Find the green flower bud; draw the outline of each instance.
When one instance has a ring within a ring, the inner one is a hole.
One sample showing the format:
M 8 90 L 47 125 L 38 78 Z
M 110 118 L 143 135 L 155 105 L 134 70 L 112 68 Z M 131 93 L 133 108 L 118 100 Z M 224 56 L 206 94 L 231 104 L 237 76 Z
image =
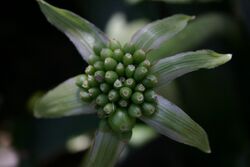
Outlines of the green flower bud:
M 94 75 L 95 80 L 100 83 L 102 83 L 104 81 L 105 77 L 105 72 L 103 71 L 96 71 Z
M 124 108 L 128 106 L 128 101 L 124 100 L 126 99 L 123 99 L 119 100 L 118 104 L 122 107 L 124 107 Z
M 156 86 L 158 82 L 158 80 L 156 76 L 151 74 L 150 74 L 142 81 L 143 85 L 144 85 L 148 88 L 152 88 Z
M 86 80 L 87 80 L 87 76 L 84 74 L 82 75 L 78 75 L 76 79 L 76 85 L 80 87 L 82 87 L 83 81 Z
M 118 78 L 118 76 L 116 72 L 112 71 L 107 71 L 105 74 L 105 81 L 110 84 L 113 84 Z
M 113 58 L 118 61 L 122 61 L 123 60 L 123 56 L 124 54 L 122 50 L 120 49 L 115 49 L 113 54 Z
M 123 51 L 126 53 L 134 54 L 135 48 L 135 46 L 134 45 L 130 43 L 126 43 L 123 47 Z
M 100 106 L 104 106 L 108 103 L 108 99 L 107 95 L 103 94 L 101 94 L 97 96 L 96 100 L 96 104 Z
M 93 49 L 95 53 L 95 54 L 100 56 L 100 53 L 103 47 L 103 45 L 99 44 L 95 44 L 93 48 Z
M 107 70 L 114 70 L 116 68 L 117 64 L 116 60 L 113 60 L 115 59 L 108 57 L 110 58 L 106 58 L 104 62 L 104 68 Z
M 114 90 L 109 91 L 108 96 L 109 101 L 114 102 L 118 101 L 120 97 L 118 91 L 113 89 Z
M 105 83 L 101 83 L 100 86 L 100 90 L 104 93 L 108 93 L 110 91 L 111 87 L 109 84 Z
M 143 115 L 148 116 L 149 116 L 156 112 L 156 108 L 155 105 L 154 105 L 150 103 L 146 103 L 146 102 L 142 104 Z
M 88 75 L 88 83 L 90 87 L 94 87 L 98 85 L 97 81 L 95 80 L 94 76 L 90 75 Z
M 144 100 L 144 97 L 142 93 L 140 92 L 137 92 L 133 93 L 133 94 L 131 98 L 132 102 L 135 104 L 142 104 Z
M 85 73 L 89 75 L 93 75 L 95 72 L 95 68 L 91 65 L 90 65 L 85 69 Z
M 94 67 L 97 71 L 100 70 L 104 70 L 104 63 L 102 61 L 99 61 L 95 62 L 93 66 L 94 66 Z
M 132 89 L 135 87 L 136 83 L 134 79 L 132 78 L 128 78 L 125 82 L 125 86 L 126 86 Z
M 126 67 L 127 66 L 131 64 L 133 64 L 133 58 L 131 54 L 130 53 L 126 53 L 123 57 L 123 63 Z
M 80 97 L 83 101 L 88 102 L 90 102 L 92 99 L 88 92 L 84 91 L 80 91 Z
M 151 65 L 150 61 L 146 59 L 147 60 L 145 60 L 139 64 L 139 66 L 143 66 L 147 68 L 148 70 L 151 66 Z
M 113 53 L 111 49 L 107 48 L 103 48 L 101 51 L 100 56 L 102 60 L 104 60 L 109 57 L 112 57 Z
M 138 50 L 137 49 L 133 55 L 133 57 L 134 63 L 138 64 L 142 62 L 146 59 L 146 55 L 144 51 L 141 49 Z
M 155 90 L 154 92 L 151 88 L 150 90 L 148 90 L 144 93 L 145 101 L 150 102 L 156 102 L 157 96 L 155 92 Z
M 92 88 L 88 89 L 88 90 L 90 97 L 94 98 L 98 96 L 100 93 L 101 95 L 101 91 L 97 88 L 93 87 L 95 88 Z
M 105 113 L 109 115 L 110 114 L 114 113 L 116 108 L 116 107 L 113 103 L 109 103 L 105 105 L 103 109 Z
M 122 82 L 118 79 L 114 82 L 114 87 L 115 89 L 119 89 L 123 86 Z
M 110 126 L 114 131 L 119 132 L 126 132 L 131 131 L 135 123 L 135 118 L 130 117 L 127 113 L 126 110 L 123 110 L 118 108 L 116 112 L 109 117 L 108 120 Z
M 132 93 L 132 90 L 128 87 L 122 87 L 119 92 L 121 97 L 125 99 L 129 99 Z
M 146 88 L 145 87 L 144 85 L 140 83 L 141 84 L 137 84 L 135 88 L 135 91 L 142 92 L 144 92 Z
M 95 55 L 90 55 L 88 59 L 88 63 L 91 65 L 94 65 L 95 62 L 100 61 L 100 57 Z
M 142 114 L 141 108 L 137 105 L 133 104 L 132 104 L 129 106 L 128 113 L 131 117 L 137 118 L 141 116 Z
M 118 49 L 122 48 L 121 47 L 121 44 L 116 40 L 112 39 L 109 44 L 109 48 L 113 50 Z
M 116 73 L 120 76 L 123 76 L 125 71 L 125 68 L 123 64 L 122 63 L 118 63 L 117 67 L 116 65 L 116 71 L 115 69 Z
M 86 80 L 83 81 L 82 86 L 83 88 L 88 89 L 89 89 L 90 85 L 89 87 L 88 78 L 87 76 Z
M 148 72 L 147 68 L 146 68 L 142 66 L 138 67 L 137 67 L 134 74 L 134 78 L 136 81 L 140 81 L 146 77 L 148 73 Z
M 125 73 L 127 78 L 131 78 L 134 74 L 135 70 L 135 66 L 133 65 L 128 65 L 125 70 Z

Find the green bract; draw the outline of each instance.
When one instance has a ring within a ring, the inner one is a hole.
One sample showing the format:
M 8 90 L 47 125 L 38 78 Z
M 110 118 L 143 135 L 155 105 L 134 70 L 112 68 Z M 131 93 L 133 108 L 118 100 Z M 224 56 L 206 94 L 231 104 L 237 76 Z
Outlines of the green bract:
M 178 36 L 178 41 L 181 37 L 177 35 L 183 31 L 194 17 L 181 14 L 162 19 L 151 23 L 136 32 L 128 43 L 123 46 L 116 40 L 111 40 L 100 30 L 91 23 L 75 14 L 69 11 L 55 7 L 41 0 L 37 0 L 42 11 L 50 23 L 67 35 L 74 44 L 84 60 L 89 63 L 83 74 L 71 78 L 56 87 L 43 96 L 36 104 L 34 110 L 36 117 L 44 117 L 51 118 L 81 114 L 85 114 L 96 113 L 100 118 L 100 125 L 95 137 L 93 145 L 86 160 L 85 167 L 113 167 L 119 155 L 130 138 L 132 134 L 132 130 L 136 123 L 136 119 L 140 119 L 160 133 L 174 140 L 197 148 L 205 152 L 210 153 L 210 148 L 206 132 L 186 114 L 179 108 L 160 95 L 165 93 L 161 91 L 161 86 L 166 85 L 174 79 L 188 73 L 202 68 L 207 69 L 213 68 L 225 63 L 231 59 L 231 54 L 220 54 L 210 50 L 204 50 L 182 53 L 168 57 L 164 56 L 163 52 L 168 47 L 168 43 L 173 44 L 174 39 Z M 156 87 L 158 94 L 155 93 Z

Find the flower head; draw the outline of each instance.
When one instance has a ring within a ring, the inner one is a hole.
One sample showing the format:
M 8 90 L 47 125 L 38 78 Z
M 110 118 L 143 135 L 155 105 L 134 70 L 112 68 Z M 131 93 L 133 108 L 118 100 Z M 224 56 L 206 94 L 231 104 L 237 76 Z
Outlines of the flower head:
M 81 89 L 80 94 L 80 98 L 85 102 L 94 103 L 98 116 L 102 119 L 106 120 L 113 131 L 120 133 L 131 132 L 137 118 L 144 116 L 150 116 L 156 112 L 157 106 L 157 97 L 154 88 L 157 84 L 158 80 L 156 76 L 150 72 L 151 68 L 151 64 L 147 57 L 146 53 L 141 49 L 136 48 L 133 44 L 126 44 L 122 47 L 120 43 L 115 40 L 111 40 L 104 48 L 96 45 L 94 47 L 94 54 L 90 55 L 88 61 L 89 65 L 85 70 L 85 74 L 77 76 L 76 84 Z
M 69 79 L 50 91 L 37 102 L 34 110 L 37 117 L 46 117 L 50 118 L 81 114 L 85 114 L 96 113 L 100 118 L 100 125 L 95 137 L 95 141 L 91 149 L 85 165 L 88 167 L 96 167 L 100 166 L 104 167 L 113 166 L 120 153 L 131 136 L 133 128 L 136 123 L 136 119 L 140 119 L 160 133 L 176 141 L 198 148 L 203 151 L 209 153 L 210 149 L 206 132 L 186 114 L 178 107 L 160 95 L 162 93 L 161 86 L 167 84 L 176 78 L 190 72 L 203 68 L 209 69 L 225 63 L 231 59 L 231 54 L 220 54 L 210 50 L 201 50 L 181 53 L 170 57 L 165 57 L 163 53 L 151 52 L 155 50 L 164 48 L 168 41 L 173 38 L 189 25 L 188 24 L 195 17 L 179 14 L 149 24 L 137 31 L 129 42 L 123 46 L 116 40 L 111 40 L 97 28 L 86 20 L 66 10 L 55 7 L 41 0 L 37 0 L 41 9 L 50 23 L 66 34 L 75 45 L 82 57 L 89 64 L 85 69 L 84 73 Z M 101 158 L 105 155 L 105 159 Z

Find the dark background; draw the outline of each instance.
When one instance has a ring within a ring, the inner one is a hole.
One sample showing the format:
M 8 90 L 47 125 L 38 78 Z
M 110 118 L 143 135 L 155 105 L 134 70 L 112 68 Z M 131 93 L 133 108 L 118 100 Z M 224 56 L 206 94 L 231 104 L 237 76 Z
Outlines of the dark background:
M 156 139 L 141 148 L 132 149 L 128 157 L 117 166 L 126 167 L 142 166 L 147 167 L 155 166 L 180 167 L 198 166 L 209 167 L 246 167 L 250 166 L 249 99 L 249 81 L 250 15 L 250 0 L 227 0 L 210 3 L 170 4 L 162 2 L 143 2 L 133 5 L 129 5 L 125 1 L 111 0 L 48 0 L 49 3 L 62 8 L 66 8 L 80 15 L 93 23 L 103 30 L 108 20 L 115 12 L 120 11 L 124 12 L 129 20 L 144 18 L 154 20 L 172 15 L 176 13 L 182 13 L 194 15 L 204 14 L 208 12 L 220 12 L 229 16 L 239 29 L 235 34 L 239 34 L 239 41 L 230 41 L 225 37 L 216 35 L 211 37 L 192 49 L 208 48 L 224 53 L 228 52 L 233 54 L 233 59 L 228 63 L 213 70 L 202 70 L 185 76 L 177 80 L 177 84 L 183 109 L 208 132 L 213 154 L 205 154 L 193 148 L 174 142 L 163 136 Z M 47 167 L 52 166 L 78 166 L 85 152 L 70 154 L 65 148 L 65 142 L 70 136 L 94 130 L 97 125 L 97 120 L 94 116 L 86 117 L 82 116 L 51 120 L 41 119 L 35 119 L 28 104 L 29 99 L 35 92 L 48 90 L 63 81 L 83 71 L 85 65 L 77 51 L 67 38 L 48 23 L 40 11 L 35 1 L 16 1 L 10 1 L 6 0 L 1 2 L 0 9 L 0 37 L 1 41 L 0 62 L 0 136 L 7 135 L 12 142 L 11 147 L 15 149 L 20 157 L 20 166 L 24 167 L 35 166 Z

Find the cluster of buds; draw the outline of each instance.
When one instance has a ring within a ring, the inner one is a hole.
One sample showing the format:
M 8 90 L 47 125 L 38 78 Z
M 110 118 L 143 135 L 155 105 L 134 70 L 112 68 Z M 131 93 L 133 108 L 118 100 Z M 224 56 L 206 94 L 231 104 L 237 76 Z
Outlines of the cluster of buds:
M 156 107 L 157 103 L 156 94 L 153 89 L 158 82 L 156 76 L 150 74 L 150 69 L 151 65 L 150 61 L 146 59 L 146 53 L 142 50 L 137 48 L 133 45 L 128 43 L 123 46 L 117 41 L 113 40 L 105 47 L 95 46 L 94 49 L 95 55 L 90 55 L 88 61 L 89 65 L 85 70 L 85 74 L 79 76 L 76 83 L 81 88 L 80 95 L 81 99 L 85 102 L 93 102 L 97 108 L 97 112 L 99 117 L 107 120 L 110 127 L 117 132 L 126 132 L 131 131 L 137 118 L 142 116 L 150 116 L 156 112 Z

